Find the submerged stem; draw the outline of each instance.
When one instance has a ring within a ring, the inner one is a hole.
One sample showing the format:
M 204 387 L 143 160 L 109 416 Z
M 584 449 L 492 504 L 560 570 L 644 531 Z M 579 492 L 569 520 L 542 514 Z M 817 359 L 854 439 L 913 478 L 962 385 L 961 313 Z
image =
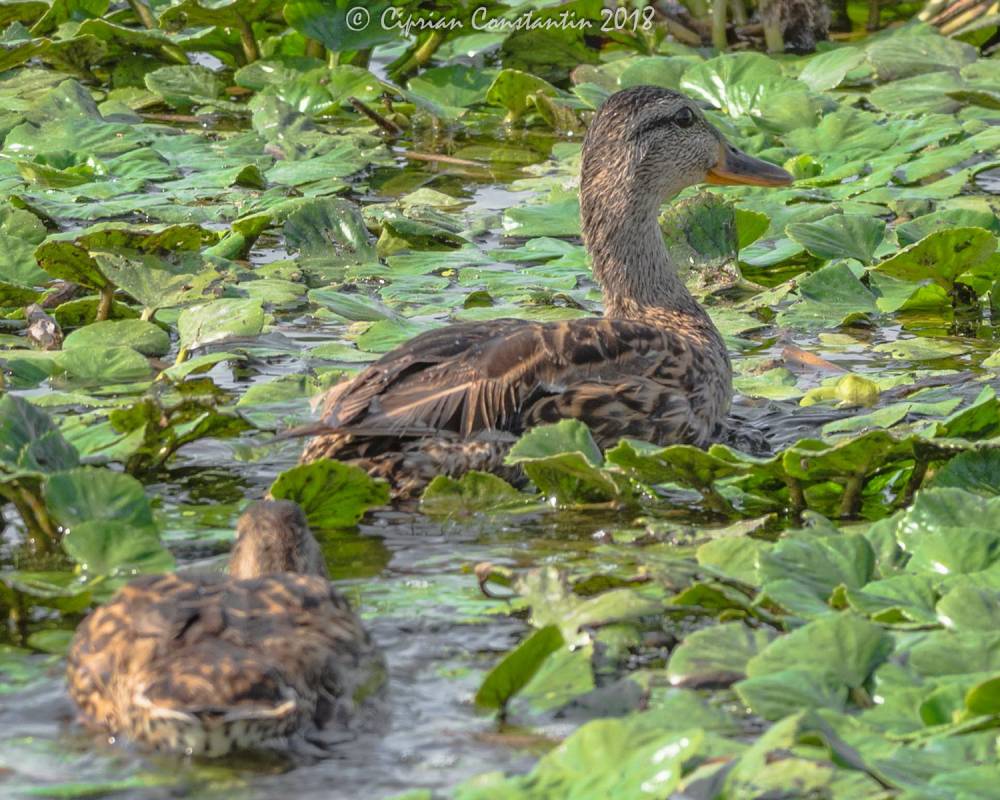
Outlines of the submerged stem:
M 16 481 L 0 488 L 0 496 L 13 504 L 21 517 L 29 536 L 37 550 L 48 553 L 58 539 L 58 533 L 43 503 L 33 489 Z
M 260 58 L 260 51 L 252 28 L 252 24 L 245 19 L 242 15 L 236 15 L 236 22 L 240 35 L 241 43 L 247 63 L 252 63 Z
M 796 520 L 800 518 L 801 514 L 806 508 L 806 504 L 802 487 L 799 481 L 795 477 L 787 476 L 785 480 L 789 493 L 789 500 L 792 513 Z
M 96 312 L 95 321 L 104 321 L 109 319 L 113 301 L 115 289 L 114 285 L 109 285 L 100 289 L 100 298 Z
M 840 518 L 852 518 L 856 516 L 860 508 L 861 498 L 861 494 L 863 487 L 866 470 L 861 470 L 848 478 L 841 501 L 839 512 Z

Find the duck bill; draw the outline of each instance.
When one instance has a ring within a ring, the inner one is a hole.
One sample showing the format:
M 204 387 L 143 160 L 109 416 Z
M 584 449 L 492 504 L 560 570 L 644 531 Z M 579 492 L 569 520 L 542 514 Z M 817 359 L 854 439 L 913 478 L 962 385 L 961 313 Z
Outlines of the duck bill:
M 782 168 L 751 156 L 728 144 L 722 144 L 719 161 L 708 172 L 706 182 L 710 184 L 724 185 L 784 186 L 793 182 L 793 176 Z

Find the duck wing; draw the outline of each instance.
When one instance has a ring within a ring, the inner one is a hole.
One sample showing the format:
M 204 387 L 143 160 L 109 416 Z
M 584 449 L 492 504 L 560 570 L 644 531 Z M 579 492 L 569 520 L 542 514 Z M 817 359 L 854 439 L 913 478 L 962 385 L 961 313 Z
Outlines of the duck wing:
M 631 376 L 665 380 L 664 391 L 694 392 L 698 370 L 691 369 L 697 355 L 690 335 L 637 321 L 599 318 L 550 323 L 537 323 L 514 319 L 453 325 L 421 334 L 367 368 L 353 379 L 333 388 L 325 401 L 321 425 L 326 429 L 369 435 L 424 435 L 430 431 L 466 437 L 488 431 L 520 432 L 524 428 L 526 410 L 544 398 L 565 392 L 567 388 L 582 381 L 612 382 Z

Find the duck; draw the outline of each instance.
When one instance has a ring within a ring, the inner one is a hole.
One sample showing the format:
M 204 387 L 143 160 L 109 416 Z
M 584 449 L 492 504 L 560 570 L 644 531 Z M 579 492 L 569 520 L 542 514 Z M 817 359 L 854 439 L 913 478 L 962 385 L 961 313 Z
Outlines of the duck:
M 436 475 L 456 477 L 470 470 L 486 471 L 516 481 L 519 470 L 504 463 L 506 454 L 518 437 L 530 428 L 567 419 L 583 420 L 602 449 L 626 437 L 663 445 L 683 443 L 704 447 L 719 435 L 732 400 L 732 370 L 724 340 L 708 314 L 686 288 L 657 224 L 662 204 L 686 188 L 698 184 L 784 186 L 794 179 L 784 169 L 746 154 L 728 142 L 692 100 L 676 90 L 639 85 L 611 94 L 596 112 L 583 141 L 580 174 L 580 204 L 583 241 L 603 297 L 603 316 L 544 323 L 511 318 L 452 324 L 420 334 L 330 390 L 322 401 L 319 422 L 305 428 L 313 435 L 302 451 L 302 463 L 328 458 L 349 462 L 388 482 L 395 499 L 417 497 Z
M 105 605 L 96 609 L 78 626 L 69 649 L 66 680 L 84 726 L 150 750 L 216 758 L 233 751 L 290 742 L 297 735 L 312 743 L 318 730 L 338 725 L 348 729 L 370 700 L 378 697 L 387 675 L 384 658 L 343 596 L 331 586 L 322 554 L 300 507 L 291 501 L 270 500 L 254 503 L 239 518 L 228 573 L 200 571 L 145 575 L 130 581 Z

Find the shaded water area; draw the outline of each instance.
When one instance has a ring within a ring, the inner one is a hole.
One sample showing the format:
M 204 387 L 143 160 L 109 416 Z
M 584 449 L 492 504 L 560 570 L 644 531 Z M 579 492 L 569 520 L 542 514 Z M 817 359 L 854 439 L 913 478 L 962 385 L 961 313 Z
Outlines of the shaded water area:
M 87 736 L 73 722 L 73 711 L 63 688 L 61 659 L 39 655 L 32 662 L 38 676 L 23 692 L 6 695 L 0 709 L 0 792 L 8 796 L 47 796 L 46 786 L 63 786 L 67 794 L 110 793 L 122 798 L 215 797 L 376 798 L 418 788 L 442 790 L 485 771 L 520 772 L 579 723 L 579 719 L 551 717 L 525 731 L 476 710 L 471 700 L 485 672 L 525 634 L 529 626 L 503 600 L 483 596 L 472 570 L 485 561 L 520 569 L 590 560 L 609 530 L 641 528 L 649 522 L 632 512 L 548 511 L 529 514 L 441 521 L 427 518 L 413 507 L 371 513 L 356 530 L 319 532 L 334 580 L 355 602 L 390 663 L 389 717 L 379 729 L 346 736 L 326 753 L 263 754 L 210 763 L 141 755 Z M 259 431 L 234 440 L 188 445 L 147 490 L 156 499 L 167 541 L 182 566 L 222 564 L 233 523 L 247 498 L 260 498 L 279 473 L 296 463 L 300 442 L 275 443 Z M 509 182 L 522 174 L 515 165 L 475 172 L 412 164 L 402 157 L 396 167 L 376 169 L 361 202 L 386 200 L 425 185 L 469 197 L 469 219 L 488 217 L 532 195 L 509 190 Z M 294 352 L 299 345 L 343 340 L 345 325 L 285 311 L 265 345 L 290 354 L 256 355 L 238 367 L 216 366 L 209 375 L 220 387 L 240 393 L 274 378 L 302 373 L 307 367 Z M 861 330 L 864 346 L 830 348 L 810 333 L 790 338 L 769 328 L 745 334 L 744 358 L 778 359 L 791 344 L 848 371 L 877 372 L 892 360 L 871 347 L 898 339 L 900 327 Z M 795 401 L 738 398 L 735 414 L 777 449 L 855 412 L 830 408 L 800 408 Z M 941 321 L 930 319 L 925 329 L 967 342 L 972 353 L 922 362 L 922 368 L 971 370 L 965 385 L 940 388 L 941 395 L 974 397 L 984 384 L 972 382 L 979 359 L 994 348 L 992 329 L 978 322 L 941 331 Z M 660 523 L 711 526 L 725 523 L 696 505 L 663 509 Z M 253 252 L 259 263 L 284 256 L 283 243 L 277 239 Z M 802 388 L 817 385 L 827 374 L 808 364 L 797 371 Z M 295 399 L 287 408 L 269 407 L 270 413 L 307 417 L 307 403 Z M 532 144 L 541 160 L 552 140 L 516 142 L 520 159 Z M 498 234 L 486 232 L 476 242 L 488 248 L 501 246 Z M 443 292 L 445 305 L 466 292 L 455 286 Z M 13 538 L 8 530 L 0 559 L 10 558 Z M 427 141 L 419 149 L 450 149 Z M 486 148 L 496 144 L 484 139 L 474 144 Z M 922 330 L 918 319 L 907 334 Z M 613 573 L 614 563 L 600 565 Z

